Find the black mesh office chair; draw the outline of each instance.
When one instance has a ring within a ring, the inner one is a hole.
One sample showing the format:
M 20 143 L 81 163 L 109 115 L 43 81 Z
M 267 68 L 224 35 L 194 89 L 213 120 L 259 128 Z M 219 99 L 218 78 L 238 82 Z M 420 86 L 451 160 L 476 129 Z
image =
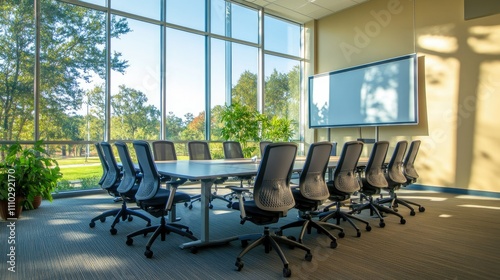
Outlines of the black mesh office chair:
M 363 172 L 365 176 L 362 176 L 362 183 L 361 198 L 366 199 L 366 203 L 353 206 L 355 212 L 361 213 L 360 212 L 366 209 L 370 209 L 370 215 L 376 214 L 379 219 L 379 227 L 385 227 L 385 223 L 384 218 L 381 212 L 398 216 L 401 224 L 405 224 L 406 220 L 399 214 L 393 210 L 381 204 L 377 201 L 374 201 L 373 196 L 380 194 L 382 189 L 388 188 L 388 184 L 384 170 L 385 160 L 389 145 L 389 142 L 385 141 L 377 141 L 374 145 L 367 165 Z M 394 153 L 396 155 L 404 154 L 406 147 L 403 142 L 399 142 L 396 147 Z M 392 162 L 395 156 L 393 156 Z
M 208 143 L 204 141 L 191 141 L 187 143 L 188 147 L 189 159 L 192 160 L 211 160 L 212 158 L 210 152 Z M 213 206 L 212 201 L 215 199 L 223 200 L 223 201 L 227 202 L 227 207 L 230 208 L 232 202 L 228 199 L 223 196 L 217 194 L 218 184 L 222 184 L 229 178 L 223 177 L 225 178 L 218 178 L 214 183 L 214 192 L 210 194 L 208 207 L 212 210 Z M 194 202 L 201 201 L 201 195 L 197 195 L 192 197 L 191 196 L 191 201 L 188 207 L 191 210 Z
M 152 142 L 153 157 L 155 161 L 177 160 L 177 157 L 174 144 L 172 141 L 162 140 L 158 140 Z
M 329 161 L 332 144 L 328 142 L 311 143 L 302 172 L 300 173 L 299 184 L 297 188 L 293 188 L 292 192 L 296 203 L 294 207 L 299 210 L 300 217 L 301 219 L 280 227 L 277 234 L 282 235 L 284 229 L 295 227 L 302 227 L 298 240 L 302 244 L 305 232 L 311 233 L 311 227 L 316 229 L 330 238 L 330 248 L 337 248 L 337 243 L 336 239 L 327 229 L 327 227 L 340 230 L 339 237 L 344 237 L 344 230 L 339 226 L 325 222 L 313 220 L 313 213 L 318 210 L 319 206 L 329 197 L 329 192 L 325 180 L 325 174 Z M 289 239 L 294 239 L 291 235 Z
M 390 203 L 390 207 L 395 211 L 398 211 L 398 205 L 401 204 L 410 209 L 410 215 L 415 216 L 415 210 L 411 205 L 417 206 L 419 211 L 420 212 L 424 212 L 426 208 L 419 204 L 405 199 L 399 198 L 396 193 L 400 188 L 414 183 L 419 176 L 414 166 L 414 162 L 421 142 L 420 140 L 413 140 L 411 143 L 403 162 L 396 162 L 398 159 L 391 160 L 388 167 L 387 177 L 386 178 L 389 184 L 388 189 L 391 197 L 379 200 L 380 204 Z M 401 173 L 405 176 L 404 177 L 400 175 Z M 397 157 L 401 155 L 393 155 Z
M 238 202 L 233 203 L 233 209 L 240 210 L 241 224 L 247 221 L 264 226 L 264 234 L 251 234 L 240 237 L 243 246 L 246 246 L 237 257 L 235 265 L 238 271 L 242 269 L 244 265 L 242 259 L 244 255 L 254 248 L 260 245 L 264 245 L 265 251 L 268 254 L 272 248 L 280 257 L 284 266 L 283 271 L 283 276 L 290 277 L 291 271 L 289 267 L 289 263 L 279 245 L 281 243 L 298 248 L 306 251 L 305 259 L 311 262 L 312 258 L 311 250 L 303 244 L 275 234 L 271 233 L 268 225 L 273 224 L 278 222 L 280 218 L 286 216 L 288 211 L 295 206 L 295 201 L 290 186 L 290 179 L 297 150 L 297 146 L 292 143 L 274 143 L 267 146 L 259 166 L 258 172 L 254 181 L 254 187 L 253 200 L 242 201 L 241 197 Z M 248 240 L 255 240 L 255 241 L 248 245 Z M 237 191 L 242 188 L 233 188 Z
M 341 220 L 346 221 L 356 230 L 357 237 L 361 237 L 361 232 L 357 225 L 352 221 L 355 220 L 365 224 L 367 232 L 371 230 L 370 223 L 348 212 L 342 211 L 343 202 L 349 199 L 354 193 L 359 191 L 361 187 L 361 182 L 360 182 L 356 172 L 358 163 L 363 147 L 363 143 L 359 141 L 351 141 L 345 143 L 343 147 L 336 167 L 333 176 L 333 180 L 330 180 L 327 184 L 329 192 L 329 200 L 334 201 L 335 205 L 335 210 L 328 211 L 320 214 L 319 217 L 321 221 L 325 222 L 331 219 L 335 219 L 338 226 Z
M 98 141 L 95 145 L 98 156 L 100 160 L 101 165 L 103 172 L 101 177 L 98 183 L 101 187 L 103 183 L 107 174 L 109 168 L 108 168 L 102 149 L 101 145 Z
M 110 144 L 106 142 L 102 142 L 99 144 L 102 150 L 103 156 L 107 166 L 107 170 L 106 175 L 101 185 L 101 188 L 107 191 L 109 195 L 115 198 L 115 202 L 121 200 L 121 196 L 117 190 L 122 178 L 122 174 L 121 171 L 117 165 L 113 154 L 112 149 Z M 121 209 L 116 209 L 112 210 L 109 210 L 93 218 L 89 224 L 91 228 L 95 227 L 95 221 L 99 220 L 102 222 L 104 222 L 108 216 L 115 216 Z M 119 198 L 119 200 L 116 199 Z
M 154 232 L 148 242 L 144 253 L 147 258 L 150 258 L 154 255 L 150 248 L 158 236 L 161 236 L 161 240 L 164 241 L 166 234 L 173 232 L 186 237 L 192 240 L 197 240 L 187 226 L 174 223 L 166 223 L 165 217 L 176 203 L 182 203 L 187 202 L 191 199 L 188 194 L 177 191 L 177 187 L 186 181 L 184 180 L 169 181 L 165 183 L 170 187 L 167 189 L 160 187 L 161 183 L 160 176 L 156 168 L 148 142 L 142 141 L 134 141 L 133 145 L 137 155 L 139 165 L 143 176 L 137 192 L 135 196 L 137 205 L 142 209 L 154 216 L 161 218 L 160 225 L 150 226 L 127 235 L 126 245 L 133 245 L 133 237 L 140 235 L 146 235 L 147 233 Z
M 244 159 L 244 156 L 241 145 L 239 142 L 235 141 L 226 141 L 224 142 L 223 143 L 223 148 L 225 159 Z M 243 188 L 243 182 L 247 180 L 247 185 L 250 185 L 252 180 L 253 176 L 239 176 L 236 178 L 240 180 L 240 187 Z M 225 197 L 229 199 L 231 201 L 233 197 L 237 193 L 233 191 L 228 194 L 223 197 Z M 226 186 L 226 188 L 230 188 L 232 186 Z M 251 194 L 251 192 L 247 192 L 247 194 Z
M 110 231 L 113 236 L 117 233 L 115 226 L 120 220 L 125 220 L 132 221 L 134 216 L 141 218 L 147 222 L 147 226 L 151 226 L 151 220 L 141 213 L 127 207 L 127 203 L 135 202 L 135 195 L 139 187 L 139 184 L 143 175 L 137 172 L 132 161 L 126 144 L 122 142 L 116 142 L 115 145 L 117 148 L 122 166 L 122 171 L 123 175 L 117 190 L 122 198 L 122 207 L 116 212 Z M 105 149 L 107 155 L 114 160 L 111 147 L 106 144 Z

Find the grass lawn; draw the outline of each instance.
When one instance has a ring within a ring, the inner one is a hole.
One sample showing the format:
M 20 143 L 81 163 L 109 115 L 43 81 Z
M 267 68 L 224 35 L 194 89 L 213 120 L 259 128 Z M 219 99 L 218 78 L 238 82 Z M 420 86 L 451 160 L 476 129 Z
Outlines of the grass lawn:
M 101 165 L 90 165 L 72 166 L 68 166 L 60 165 L 61 169 L 61 171 L 63 174 L 63 180 L 66 180 L 70 181 L 75 180 L 79 180 L 85 178 L 89 178 L 96 177 L 100 178 L 102 175 L 102 169 Z

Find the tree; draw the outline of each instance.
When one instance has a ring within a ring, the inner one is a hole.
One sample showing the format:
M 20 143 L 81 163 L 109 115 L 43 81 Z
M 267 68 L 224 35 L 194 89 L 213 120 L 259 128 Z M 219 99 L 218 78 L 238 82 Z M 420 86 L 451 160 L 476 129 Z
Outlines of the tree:
M 114 129 L 112 131 L 112 139 L 158 139 L 159 133 L 159 126 L 160 112 L 155 106 L 147 104 L 148 99 L 143 92 L 130 88 L 128 88 L 124 85 L 119 85 L 119 93 L 113 96 L 111 100 L 111 103 L 113 111 L 112 121 Z
M 232 103 L 240 103 L 238 104 L 249 106 L 257 110 L 257 74 L 252 73 L 247 70 L 242 73 L 236 85 L 232 89 Z
M 57 125 L 62 116 L 80 109 L 84 92 L 79 85 L 83 81 L 89 82 L 96 75 L 105 79 L 106 51 L 105 13 L 57 1 L 44 1 L 41 8 L 40 53 L 40 92 L 40 130 L 45 133 L 44 138 L 60 139 L 68 137 L 57 133 L 61 128 Z M 33 139 L 33 133 L 34 89 L 35 41 L 34 8 L 32 0 L 4 0 L 0 5 L 0 132 L 5 140 L 24 139 Z M 130 31 L 125 19 L 116 20 L 114 16 L 111 21 L 111 37 L 115 38 Z M 121 59 L 121 53 L 113 53 L 111 64 L 113 70 L 123 73 L 128 63 Z

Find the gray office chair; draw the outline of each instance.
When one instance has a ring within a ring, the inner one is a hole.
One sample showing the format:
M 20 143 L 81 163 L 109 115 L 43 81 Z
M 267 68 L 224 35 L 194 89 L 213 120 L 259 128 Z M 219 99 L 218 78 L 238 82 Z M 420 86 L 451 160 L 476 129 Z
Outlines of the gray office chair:
M 129 234 L 126 243 L 129 246 L 133 244 L 133 237 L 140 235 L 146 235 L 151 232 L 153 233 L 148 242 L 144 254 L 147 258 L 151 258 L 153 254 L 151 247 L 158 236 L 161 236 L 161 240 L 164 241 L 167 234 L 172 232 L 188 238 L 192 240 L 197 240 L 187 226 L 175 223 L 167 223 L 165 217 L 171 210 L 174 204 L 187 202 L 191 199 L 187 193 L 177 191 L 177 187 L 186 181 L 181 179 L 166 182 L 168 189 L 161 187 L 161 183 L 160 176 L 156 168 L 148 142 L 142 141 L 134 141 L 133 145 L 137 155 L 139 165 L 143 176 L 137 192 L 135 196 L 137 205 L 144 210 L 156 217 L 160 217 L 160 224 L 147 227 Z
M 399 216 L 401 224 L 405 224 L 406 220 L 399 214 L 392 209 L 381 204 L 373 199 L 373 196 L 380 194 L 382 189 L 386 189 L 389 185 L 384 170 L 385 160 L 389 145 L 389 142 L 385 141 L 377 141 L 374 145 L 367 165 L 363 172 L 362 181 L 361 198 L 367 201 L 366 203 L 353 206 L 353 212 L 360 212 L 366 209 L 370 209 L 370 215 L 376 215 L 379 219 L 379 227 L 385 227 L 384 217 L 380 212 Z M 402 157 L 406 149 L 406 141 L 398 142 L 398 143 L 395 149 L 393 158 L 391 162 L 396 158 Z M 390 162 L 388 166 L 392 166 Z M 401 173 L 403 177 L 405 176 Z
M 265 149 L 266 146 L 274 142 L 268 141 L 260 141 L 259 144 L 259 146 L 261 158 L 263 157 Z
M 227 141 L 223 142 L 223 147 L 224 155 L 225 159 L 244 159 L 244 156 L 241 145 L 239 142 L 235 141 Z M 244 187 L 243 182 L 247 180 L 247 185 L 250 185 L 252 180 L 253 176 L 239 176 L 236 178 L 240 180 L 240 187 L 242 188 Z M 228 194 L 223 196 L 229 199 L 228 200 L 232 201 L 232 199 L 236 194 L 237 193 L 233 191 Z M 250 188 L 247 194 L 251 195 Z M 230 188 L 233 186 L 226 186 L 226 188 Z
M 189 159 L 192 160 L 212 160 L 210 152 L 208 143 L 204 141 L 190 141 L 187 143 L 188 147 Z M 227 207 L 231 209 L 231 201 L 223 196 L 217 194 L 218 186 L 219 184 L 223 184 L 228 178 L 224 177 L 222 178 L 218 178 L 214 183 L 214 192 L 210 194 L 208 208 L 213 209 L 212 201 L 215 199 L 223 200 L 223 201 L 227 202 Z M 192 209 L 194 202 L 201 201 L 201 195 L 191 196 L 191 200 L 188 208 Z
M 139 187 L 139 184 L 142 178 L 142 174 L 136 170 L 132 161 L 126 144 L 122 142 L 115 142 L 119 155 L 122 166 L 123 175 L 117 190 L 122 198 L 122 206 L 116 214 L 110 230 L 111 234 L 114 235 L 117 233 L 115 226 L 120 220 L 126 221 L 124 220 L 132 221 L 134 216 L 141 218 L 147 222 L 147 226 L 151 226 L 151 220 L 143 214 L 133 210 L 133 209 L 127 207 L 127 203 L 135 202 L 135 195 Z M 111 158 L 115 158 L 113 156 L 111 147 L 107 147 L 105 150 L 107 155 L 108 153 Z
M 395 211 L 398 211 L 398 205 L 401 204 L 410 209 L 410 215 L 415 216 L 415 210 L 411 205 L 417 206 L 419 211 L 420 212 L 424 212 L 425 208 L 421 205 L 417 203 L 397 197 L 396 191 L 403 187 L 414 183 L 419 176 L 414 166 L 414 162 L 421 142 L 420 140 L 413 140 L 411 143 L 405 158 L 403 162 L 396 162 L 400 155 L 394 155 L 394 157 L 398 156 L 398 158 L 391 159 L 391 161 L 388 166 L 387 178 L 390 197 L 379 200 L 380 204 L 390 203 L 390 207 Z M 404 177 L 400 175 L 401 173 L 405 176 Z
M 177 160 L 177 157 L 174 144 L 172 141 L 162 140 L 158 140 L 152 142 L 153 157 L 155 161 L 160 161 Z
M 314 214 L 323 203 L 329 196 L 329 192 L 325 180 L 325 173 L 328 165 L 332 144 L 328 142 L 311 143 L 302 172 L 300 173 L 299 184 L 296 188 L 292 188 L 292 192 L 296 203 L 294 208 L 298 209 L 301 219 L 280 227 L 276 234 L 283 235 L 283 230 L 294 227 L 302 227 L 298 239 L 299 243 L 303 243 L 303 238 L 306 232 L 310 233 L 313 228 L 329 237 L 331 241 L 330 248 L 337 248 L 337 239 L 328 231 L 327 227 L 340 230 L 339 237 L 344 237 L 344 230 L 339 226 L 325 222 L 313 220 Z M 292 235 L 287 238 L 294 240 Z
M 241 236 L 240 239 L 244 248 L 238 256 L 235 265 L 239 272 L 244 266 L 242 258 L 246 253 L 260 245 L 264 245 L 265 253 L 269 253 L 272 248 L 280 257 L 284 266 L 283 271 L 283 276 L 287 277 L 291 277 L 291 271 L 289 267 L 289 263 L 279 245 L 281 243 L 306 251 L 305 259 L 311 262 L 312 258 L 311 250 L 303 244 L 278 235 L 273 234 L 270 230 L 268 225 L 277 223 L 281 217 L 286 216 L 288 211 L 295 206 L 295 201 L 290 186 L 290 181 L 297 150 L 296 144 L 290 143 L 276 143 L 268 145 L 265 149 L 264 154 L 259 166 L 258 172 L 254 181 L 254 191 L 253 196 L 254 200 L 243 201 L 239 195 L 240 200 L 232 205 L 233 209 L 240 210 L 241 224 L 247 221 L 249 221 L 257 225 L 264 225 L 264 234 L 253 234 Z M 256 240 L 249 245 L 248 240 Z M 236 191 L 240 191 L 241 188 L 232 188 Z
M 323 213 L 319 214 L 320 221 L 326 222 L 331 219 L 335 219 L 338 226 L 341 220 L 346 221 L 356 230 L 357 237 L 361 237 L 361 232 L 360 230 L 353 220 L 366 224 L 366 230 L 371 232 L 371 227 L 369 223 L 353 214 L 342 210 L 343 203 L 351 197 L 355 193 L 359 191 L 361 187 L 361 183 L 357 175 L 357 166 L 363 147 L 363 143 L 359 141 L 352 141 L 344 143 L 336 168 L 334 169 L 333 180 L 328 181 L 327 184 L 329 192 L 329 200 L 333 201 L 335 206 L 335 210 L 329 210 Z
M 117 164 L 113 154 L 112 149 L 110 144 L 106 142 L 102 142 L 98 145 L 102 148 L 102 156 L 106 163 L 107 169 L 106 175 L 102 181 L 101 188 L 107 191 L 109 195 L 115 198 L 115 202 L 121 200 L 121 196 L 117 190 L 122 178 L 122 173 Z M 89 227 L 94 228 L 95 226 L 95 221 L 100 220 L 101 222 L 105 222 L 106 218 L 111 216 L 115 216 L 121 209 L 116 209 L 112 210 L 106 211 L 105 212 L 93 218 L 89 223 Z
M 102 170 L 102 175 L 98 183 L 101 187 L 103 183 L 107 174 L 109 168 L 108 168 L 102 149 L 101 145 L 98 141 L 97 143 L 95 143 L 96 150 L 101 164 Z

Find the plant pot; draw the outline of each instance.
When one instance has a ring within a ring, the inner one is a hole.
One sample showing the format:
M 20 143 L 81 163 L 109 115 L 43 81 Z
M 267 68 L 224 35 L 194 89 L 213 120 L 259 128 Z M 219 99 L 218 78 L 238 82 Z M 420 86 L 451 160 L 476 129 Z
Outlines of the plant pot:
M 12 219 L 16 219 L 20 217 L 23 208 L 23 204 L 24 198 L 22 197 L 16 197 L 15 202 L 15 211 L 9 211 L 9 204 L 8 200 L 0 200 L 0 215 L 3 220 Z
M 33 209 L 36 209 L 41 205 L 42 201 L 42 196 L 38 195 L 39 196 L 35 196 L 33 202 L 32 201 Z

